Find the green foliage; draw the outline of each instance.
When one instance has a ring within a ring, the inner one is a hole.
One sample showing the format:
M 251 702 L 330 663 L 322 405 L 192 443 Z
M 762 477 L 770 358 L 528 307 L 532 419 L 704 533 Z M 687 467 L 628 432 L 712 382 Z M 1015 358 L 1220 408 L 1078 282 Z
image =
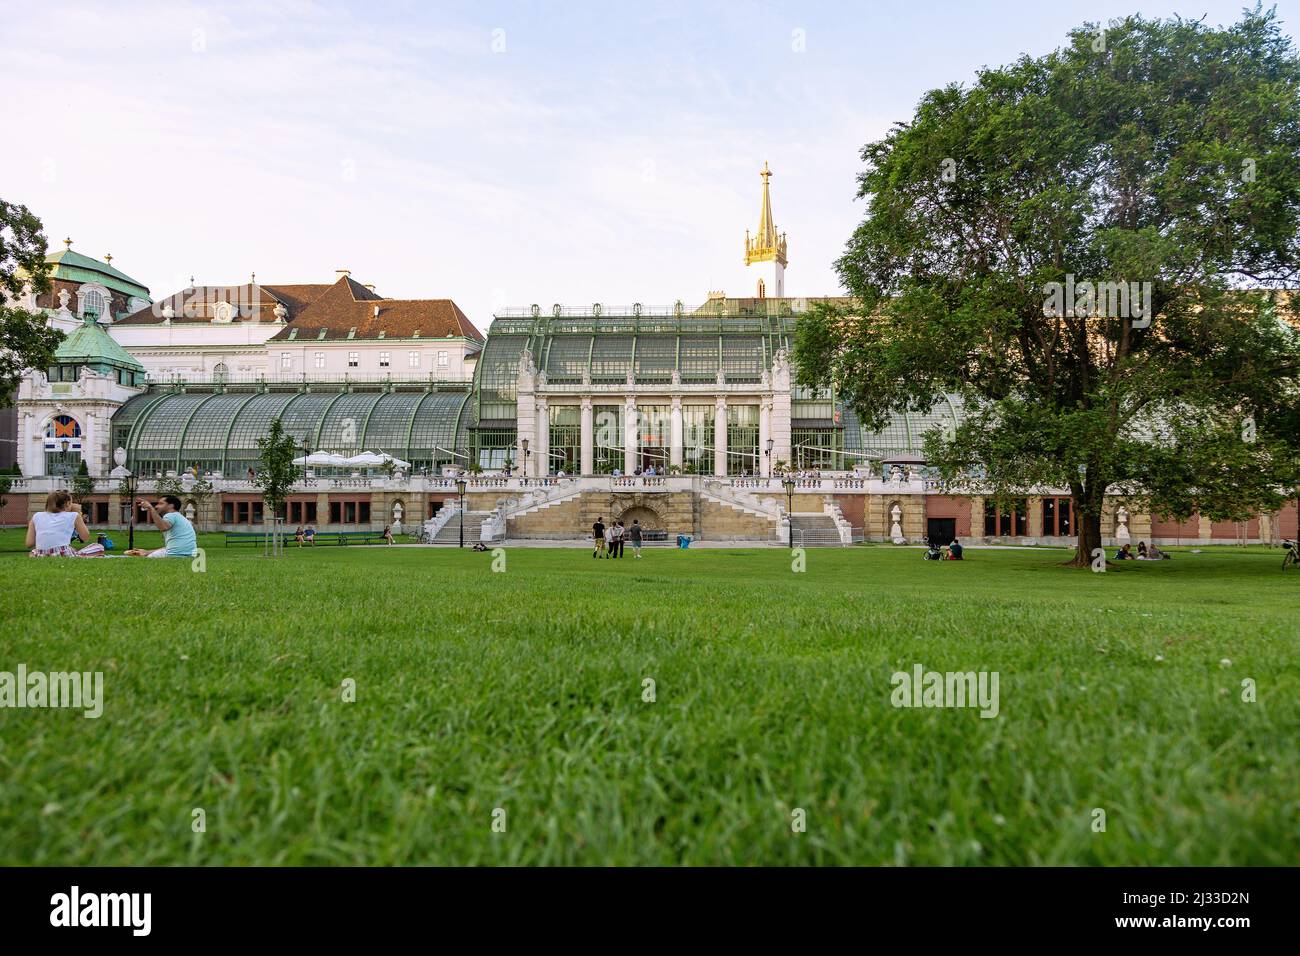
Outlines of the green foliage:
M 80 462 L 76 473 L 70 481 L 69 490 L 72 498 L 75 502 L 85 504 L 94 493 L 94 479 L 90 476 L 87 464 L 84 457 Z
M 298 480 L 303 472 L 292 462 L 299 454 L 297 446 L 292 436 L 284 430 L 281 420 L 277 418 L 271 422 L 267 435 L 258 439 L 259 461 L 254 484 L 262 489 L 264 501 L 269 515 L 279 514 L 293 484 Z
M 969 418 L 953 435 L 930 434 L 926 456 L 954 486 L 969 478 L 998 497 L 1024 494 L 1036 485 L 1069 487 L 1080 514 L 1078 563 L 1098 544 L 1105 491 L 1115 485 L 1158 513 L 1233 518 L 1277 507 L 1283 490 L 1296 485 L 1298 437 L 1293 423 L 1300 394 L 1300 338 L 1284 318 L 1297 319 L 1296 300 L 1277 292 L 1300 277 L 1300 64 L 1272 13 L 1254 10 L 1228 29 L 1211 29 L 1199 21 L 1127 19 L 1110 24 L 1101 42 L 1095 26 L 1074 30 L 1065 49 L 982 72 L 971 89 L 950 86 L 925 95 L 913 119 L 865 148 L 860 190 L 869 207 L 837 268 L 857 303 L 851 311 L 822 307 L 800 322 L 794 357 L 801 384 L 833 383 L 869 427 L 881 427 L 893 410 L 930 410 L 946 392 L 963 398 Z M 1074 282 L 1152 283 L 1148 327 L 1132 306 L 1090 315 L 1054 314 L 1051 282 L 1063 284 Z
M 63 333 L 48 326 L 44 314 L 27 312 L 23 307 L 4 305 L 5 294 L 15 299 L 22 295 L 26 285 L 39 296 L 51 290 L 50 267 L 45 261 L 47 247 L 40 220 L 24 206 L 0 200 L 0 408 L 9 403 L 26 368 L 44 368 L 52 363 L 55 350 L 64 337 Z
M 67 569 L 28 559 L 18 530 L 0 535 L 0 579 L 6 583 L 6 655 L 35 670 L 104 670 L 107 706 L 101 721 L 38 709 L 6 709 L 0 728 L 6 762 L 0 796 L 0 865 L 680 865 L 1291 865 L 1300 855 L 1300 834 L 1290 810 L 1300 789 L 1300 686 L 1295 637 L 1295 582 L 1281 574 L 1279 554 L 1219 548 L 1085 576 L 1057 567 L 1062 552 L 968 550 L 965 562 L 923 562 L 917 549 L 863 548 L 810 550 L 807 574 L 793 574 L 784 549 L 645 549 L 642 560 L 594 561 L 581 549 L 508 548 L 508 572 L 490 573 L 491 557 L 449 549 L 289 548 L 279 563 L 203 534 L 207 573 L 195 575 L 189 561 L 85 561 Z M 932 670 L 999 670 L 1000 717 L 984 721 L 971 711 L 894 709 L 889 676 L 919 663 Z M 73 573 L 92 601 L 49 606 L 51 573 Z M 193 807 L 207 808 L 208 834 L 193 839 L 187 824 Z M 492 808 L 508 810 L 508 836 L 489 833 Z M 1241 701 L 1242 678 L 1259 681 L 1259 703 Z M 1089 828 L 1096 805 L 1112 817 L 1103 836 Z M 791 834 L 791 810 L 807 810 L 808 833 Z M 145 526 L 136 544 L 156 548 L 162 536 Z M 356 681 L 356 702 L 341 701 L 343 679 Z M 644 679 L 656 681 L 656 702 L 642 700 Z M 431 579 L 438 588 L 385 586 Z
M 11 490 L 13 486 L 13 479 L 5 474 L 0 473 L 0 507 L 3 507 L 7 502 L 7 495 Z

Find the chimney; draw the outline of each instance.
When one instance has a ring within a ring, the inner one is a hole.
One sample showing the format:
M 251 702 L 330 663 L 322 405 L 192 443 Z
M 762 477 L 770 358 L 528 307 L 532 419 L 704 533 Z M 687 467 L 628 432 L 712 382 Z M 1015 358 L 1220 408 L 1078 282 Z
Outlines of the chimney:
M 367 284 L 363 287 L 373 293 L 375 289 L 375 284 Z
M 350 276 L 350 269 L 336 269 L 336 282 L 341 279 Z
M 380 314 L 380 306 L 375 304 L 373 311 L 374 317 L 378 318 Z

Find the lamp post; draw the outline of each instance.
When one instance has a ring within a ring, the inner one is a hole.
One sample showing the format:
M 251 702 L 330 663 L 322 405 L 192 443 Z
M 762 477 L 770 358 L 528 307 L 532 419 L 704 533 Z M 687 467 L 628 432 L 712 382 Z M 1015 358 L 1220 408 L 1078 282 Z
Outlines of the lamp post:
M 528 470 L 529 442 L 529 438 L 524 438 L 520 440 L 520 447 L 523 454 L 523 476 L 526 480 L 529 474 Z
M 136 513 L 136 505 L 135 498 L 138 488 L 137 477 L 124 466 L 128 457 L 124 448 L 118 447 L 114 453 L 114 460 L 116 464 L 122 490 L 127 494 L 129 511 L 128 526 L 128 549 L 134 549 L 134 529 Z
M 795 480 L 787 474 L 782 482 L 783 487 L 787 495 L 787 517 L 789 540 L 789 547 L 793 550 L 792 500 L 795 487 Z
M 765 454 L 767 458 L 767 476 L 768 478 L 772 477 L 771 462 L 771 457 L 774 446 L 774 439 L 769 438 L 766 442 Z
M 467 483 L 464 478 L 457 478 L 455 484 L 458 495 L 459 503 L 459 547 L 464 548 L 464 497 Z

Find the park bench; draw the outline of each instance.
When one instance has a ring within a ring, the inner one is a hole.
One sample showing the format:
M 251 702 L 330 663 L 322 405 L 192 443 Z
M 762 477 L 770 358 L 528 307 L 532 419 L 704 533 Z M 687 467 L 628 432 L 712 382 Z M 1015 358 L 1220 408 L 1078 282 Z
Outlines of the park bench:
M 360 544 L 380 544 L 385 542 L 383 531 L 365 531 L 329 532 L 316 531 L 314 542 L 316 546 Z M 225 545 L 229 546 L 248 543 L 256 544 L 265 538 L 265 532 L 241 532 L 225 532 Z M 285 532 L 284 537 L 285 543 L 293 543 L 295 538 L 293 532 Z

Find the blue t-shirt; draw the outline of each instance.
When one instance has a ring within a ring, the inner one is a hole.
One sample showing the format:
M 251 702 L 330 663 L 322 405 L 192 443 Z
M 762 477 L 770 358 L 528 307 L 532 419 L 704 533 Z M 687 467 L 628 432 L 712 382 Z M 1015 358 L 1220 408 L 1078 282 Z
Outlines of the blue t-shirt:
M 171 512 L 162 517 L 171 525 L 169 531 L 164 532 L 164 539 L 167 556 L 190 557 L 194 556 L 197 544 L 195 531 L 191 522 L 183 515 L 177 512 Z

